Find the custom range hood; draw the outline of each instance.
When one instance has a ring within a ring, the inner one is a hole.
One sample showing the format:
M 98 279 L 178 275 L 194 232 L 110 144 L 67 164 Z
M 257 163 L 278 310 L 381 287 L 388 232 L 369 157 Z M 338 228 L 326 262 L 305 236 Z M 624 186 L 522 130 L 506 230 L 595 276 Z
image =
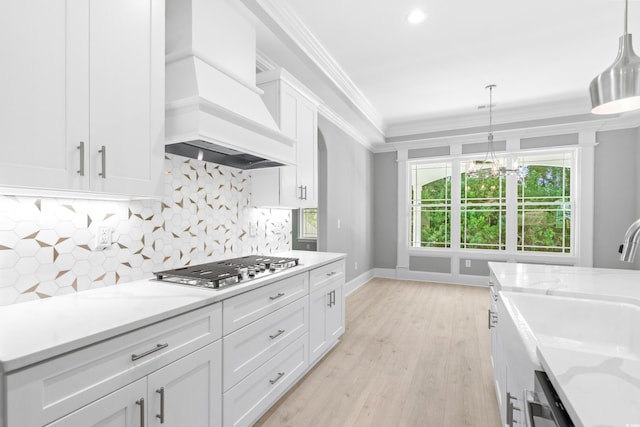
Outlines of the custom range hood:
M 166 112 L 165 131 L 167 152 L 244 169 L 251 169 L 295 164 L 295 141 L 282 133 L 261 99 L 262 91 L 256 87 L 256 39 L 255 18 L 238 0 L 166 0 Z

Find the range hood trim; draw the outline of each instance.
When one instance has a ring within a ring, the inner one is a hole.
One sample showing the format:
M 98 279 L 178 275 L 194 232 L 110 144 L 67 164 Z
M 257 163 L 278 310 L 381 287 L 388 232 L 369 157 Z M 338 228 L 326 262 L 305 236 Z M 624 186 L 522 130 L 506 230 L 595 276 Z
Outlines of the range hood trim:
M 192 97 L 165 103 L 165 114 L 167 118 L 197 111 L 213 115 L 226 120 L 234 124 L 261 134 L 286 145 L 292 148 L 298 142 L 279 131 L 270 128 L 223 107 L 199 96 Z M 181 136 L 169 136 L 164 140 L 168 143 L 183 142 L 188 141 Z M 213 138 L 207 138 L 205 134 L 200 138 L 195 139 L 209 139 L 213 142 L 220 142 Z M 201 133 L 190 133 L 193 135 Z

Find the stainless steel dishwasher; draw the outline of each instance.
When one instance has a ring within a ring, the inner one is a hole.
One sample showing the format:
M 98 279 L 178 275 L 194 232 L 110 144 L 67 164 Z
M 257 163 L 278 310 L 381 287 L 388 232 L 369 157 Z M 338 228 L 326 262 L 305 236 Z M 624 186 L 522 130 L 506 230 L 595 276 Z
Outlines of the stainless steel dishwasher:
M 527 427 L 573 427 L 574 425 L 558 395 L 545 372 L 541 371 L 535 371 L 534 387 L 534 391 L 524 390 L 524 396 L 525 422 Z

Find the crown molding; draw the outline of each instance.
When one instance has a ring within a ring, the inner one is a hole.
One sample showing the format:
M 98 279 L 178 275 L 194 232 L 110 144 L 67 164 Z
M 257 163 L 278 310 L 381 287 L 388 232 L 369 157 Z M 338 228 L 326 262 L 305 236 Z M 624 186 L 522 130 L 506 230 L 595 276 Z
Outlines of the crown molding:
M 278 68 L 277 64 L 276 64 L 268 57 L 264 53 L 257 49 L 256 50 L 256 69 L 260 72 L 267 72 Z
M 370 123 L 383 136 L 386 132 L 386 124 L 380 114 L 337 62 L 290 7 L 286 1 L 278 0 L 257 0 L 256 2 L 271 18 L 280 28 L 328 78 L 338 89 Z
M 376 144 L 373 143 L 341 116 L 325 104 L 322 103 L 318 105 L 318 113 L 334 124 L 371 152 L 376 152 Z

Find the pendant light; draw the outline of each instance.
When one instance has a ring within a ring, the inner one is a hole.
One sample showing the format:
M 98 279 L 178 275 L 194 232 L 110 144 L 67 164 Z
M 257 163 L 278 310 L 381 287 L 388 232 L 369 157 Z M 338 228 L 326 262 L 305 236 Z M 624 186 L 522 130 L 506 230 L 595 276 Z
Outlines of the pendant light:
M 589 88 L 591 97 L 593 114 L 615 114 L 640 109 L 640 58 L 634 53 L 632 45 L 632 35 L 627 33 L 628 25 L 628 0 L 625 0 L 624 33 L 619 39 L 619 49 L 617 57 L 612 65 L 592 80 Z
M 474 178 L 503 177 L 509 175 L 516 175 L 519 181 L 526 177 L 528 173 L 528 168 L 519 166 L 515 161 L 511 169 L 506 168 L 497 158 L 494 149 L 494 139 L 492 114 L 493 104 L 492 97 L 493 91 L 496 87 L 495 83 L 484 87 L 489 90 L 489 126 L 487 138 L 487 151 L 483 160 L 472 160 L 466 172 L 467 177 Z

